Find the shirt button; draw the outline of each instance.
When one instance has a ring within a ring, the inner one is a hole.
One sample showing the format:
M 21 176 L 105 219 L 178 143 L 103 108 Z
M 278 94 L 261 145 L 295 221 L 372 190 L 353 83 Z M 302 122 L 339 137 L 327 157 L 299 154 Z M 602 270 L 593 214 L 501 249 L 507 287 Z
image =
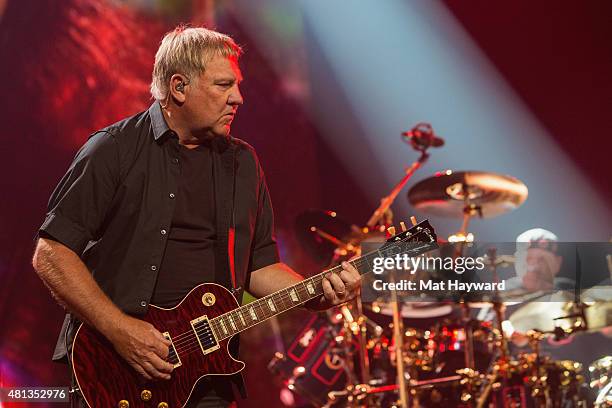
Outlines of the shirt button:
M 146 301 L 141 301 L 140 304 L 142 307 L 146 307 L 147 303 Z
M 169 196 L 170 199 L 174 199 L 175 198 L 175 194 L 174 193 L 170 193 Z
M 163 229 L 159 232 L 163 235 L 166 235 L 167 231 L 164 229 Z
M 157 270 L 157 266 L 155 265 L 151 265 L 150 269 L 153 271 L 156 271 Z
M 172 158 L 172 163 L 177 164 L 179 163 L 179 159 L 178 158 L 174 158 L 173 160 Z

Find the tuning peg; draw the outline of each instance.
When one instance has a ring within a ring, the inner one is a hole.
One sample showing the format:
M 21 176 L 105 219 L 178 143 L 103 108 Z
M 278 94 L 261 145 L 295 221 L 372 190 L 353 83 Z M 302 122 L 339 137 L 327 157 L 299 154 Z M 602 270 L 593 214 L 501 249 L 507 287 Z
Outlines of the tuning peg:
M 402 231 L 403 232 L 407 231 L 407 229 L 406 224 L 402 221 L 400 221 L 400 227 Z
M 387 228 L 387 231 L 390 236 L 394 236 L 395 234 L 395 227 L 393 226 L 391 226 Z
M 411 215 L 410 220 L 413 226 L 416 226 L 417 224 L 417 222 L 416 217 L 412 216 Z

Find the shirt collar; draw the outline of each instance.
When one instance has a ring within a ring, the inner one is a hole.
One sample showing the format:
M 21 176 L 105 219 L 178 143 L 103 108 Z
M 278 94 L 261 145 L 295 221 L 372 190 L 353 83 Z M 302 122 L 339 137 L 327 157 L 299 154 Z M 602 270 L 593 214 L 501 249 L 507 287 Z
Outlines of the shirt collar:
M 168 126 L 163 114 L 161 106 L 159 102 L 155 101 L 150 107 L 148 111 L 150 116 L 153 132 L 154 139 L 157 141 L 168 132 L 171 132 L 171 130 Z

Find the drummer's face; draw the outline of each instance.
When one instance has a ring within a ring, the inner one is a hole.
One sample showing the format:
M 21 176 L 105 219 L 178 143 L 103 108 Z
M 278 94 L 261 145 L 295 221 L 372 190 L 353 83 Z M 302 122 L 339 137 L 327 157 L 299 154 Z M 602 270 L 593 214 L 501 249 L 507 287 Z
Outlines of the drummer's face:
M 526 273 L 523 277 L 523 283 L 526 288 L 535 290 L 542 289 L 552 289 L 554 277 L 558 274 L 561 264 L 561 257 L 544 249 L 536 248 L 530 248 L 527 253 L 526 261 L 527 267 Z

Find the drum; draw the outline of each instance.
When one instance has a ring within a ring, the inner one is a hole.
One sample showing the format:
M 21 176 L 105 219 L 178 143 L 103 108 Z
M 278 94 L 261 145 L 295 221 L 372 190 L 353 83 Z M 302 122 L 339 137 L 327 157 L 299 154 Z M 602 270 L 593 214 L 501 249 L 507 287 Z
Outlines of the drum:
M 466 361 L 465 356 L 467 336 L 465 326 L 453 319 L 445 319 L 431 330 L 433 334 L 433 341 L 435 349 L 435 353 L 433 362 L 434 370 L 437 375 L 446 376 L 455 374 L 457 370 L 466 367 Z M 472 333 L 475 369 L 481 372 L 486 372 L 493 356 L 493 351 L 495 343 L 495 339 L 491 323 L 489 322 L 474 321 L 472 325 Z
M 547 357 L 538 359 L 531 353 L 520 354 L 518 360 L 511 360 L 502 366 L 495 381 L 487 384 L 490 392 L 487 397 L 486 407 L 495 408 L 538 408 L 542 407 L 559 408 L 575 408 L 592 406 L 588 403 L 589 399 L 588 391 L 584 385 L 584 379 L 581 374 L 582 368 L 580 363 L 568 360 L 554 361 Z
M 281 378 L 287 388 L 316 406 L 322 406 L 328 402 L 328 394 L 331 392 L 344 390 L 347 382 L 346 365 L 344 361 L 344 347 L 336 342 L 336 337 L 334 331 L 339 328 L 334 326 L 327 318 L 315 315 L 292 341 L 285 354 L 277 353 L 267 367 Z M 355 349 L 357 345 L 350 345 L 350 349 Z

